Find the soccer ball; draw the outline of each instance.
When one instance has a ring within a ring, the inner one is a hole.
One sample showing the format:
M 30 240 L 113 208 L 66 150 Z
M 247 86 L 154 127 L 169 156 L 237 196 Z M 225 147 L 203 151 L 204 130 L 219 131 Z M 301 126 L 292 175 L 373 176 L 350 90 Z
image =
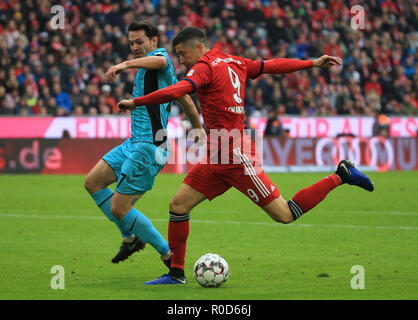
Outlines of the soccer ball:
M 199 258 L 195 263 L 194 268 L 194 276 L 196 280 L 201 286 L 206 287 L 219 287 L 223 285 L 226 281 L 229 275 L 229 268 L 228 264 L 224 258 L 217 254 L 207 253 Z

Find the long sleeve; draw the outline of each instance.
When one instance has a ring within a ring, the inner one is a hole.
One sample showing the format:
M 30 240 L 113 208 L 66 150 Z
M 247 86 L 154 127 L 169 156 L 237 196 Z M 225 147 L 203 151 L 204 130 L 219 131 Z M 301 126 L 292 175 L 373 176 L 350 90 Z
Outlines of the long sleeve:
M 304 69 L 313 67 L 313 60 L 300 60 L 294 59 L 278 58 L 275 59 L 264 61 L 264 69 L 262 73 L 267 74 L 281 74 L 288 73 Z
M 261 61 L 259 60 L 255 61 L 247 59 L 246 60 L 248 67 L 248 71 L 247 78 L 256 78 L 262 74 L 281 74 L 288 73 L 308 68 L 313 67 L 313 60 L 304 60 L 281 58 L 276 58 L 276 59 Z
M 193 85 L 189 81 L 182 80 L 175 84 L 162 89 L 156 91 L 141 97 L 134 98 L 134 105 L 139 106 L 153 104 L 160 104 L 169 102 L 185 96 L 185 95 L 194 91 Z

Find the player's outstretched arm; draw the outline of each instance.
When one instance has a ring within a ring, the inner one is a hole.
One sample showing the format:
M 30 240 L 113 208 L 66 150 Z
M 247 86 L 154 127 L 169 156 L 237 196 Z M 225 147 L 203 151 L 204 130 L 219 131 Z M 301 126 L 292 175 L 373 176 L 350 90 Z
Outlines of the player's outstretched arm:
M 266 74 L 282 74 L 289 73 L 312 67 L 328 67 L 336 65 L 341 65 L 342 61 L 340 58 L 326 55 L 321 56 L 321 57 L 314 60 L 302 60 L 294 59 L 280 58 L 269 60 L 263 61 L 261 65 L 261 73 Z M 258 69 L 252 67 L 253 72 L 257 74 L 256 71 Z
M 158 55 L 160 56 L 148 56 L 140 58 L 125 61 L 109 68 L 105 76 L 107 82 L 113 81 L 117 74 L 127 69 L 132 68 L 142 68 L 152 70 L 158 70 L 163 68 L 167 65 L 167 61 L 166 57 Z
M 175 84 L 159 90 L 153 92 L 144 96 L 135 98 L 132 100 L 121 100 L 117 105 L 119 111 L 128 110 L 133 110 L 138 106 L 154 104 L 159 104 L 166 103 L 171 101 L 176 100 L 194 91 L 193 85 L 189 81 L 182 80 Z

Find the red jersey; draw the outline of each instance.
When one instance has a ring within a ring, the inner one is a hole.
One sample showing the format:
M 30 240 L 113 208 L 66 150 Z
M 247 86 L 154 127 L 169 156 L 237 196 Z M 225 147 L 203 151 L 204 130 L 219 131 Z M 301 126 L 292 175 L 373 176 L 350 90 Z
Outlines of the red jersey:
M 225 129 L 229 131 L 233 129 L 243 130 L 245 126 L 243 123 L 245 87 L 246 79 L 257 77 L 262 73 L 262 61 L 254 61 L 244 58 L 225 54 L 217 49 L 212 49 L 205 54 L 189 71 L 184 79 L 192 84 L 199 99 L 204 122 L 208 129 Z
M 245 84 L 248 77 L 256 77 L 262 73 L 262 62 L 226 54 L 215 48 L 206 53 L 189 71 L 184 79 L 192 84 L 197 94 L 201 106 L 201 110 L 205 125 L 208 129 L 208 157 L 213 162 L 218 163 L 222 163 L 234 161 L 239 163 L 239 159 L 234 159 L 233 149 L 238 148 L 252 158 L 257 155 L 254 147 L 243 131 L 245 127 L 243 119 L 244 111 Z

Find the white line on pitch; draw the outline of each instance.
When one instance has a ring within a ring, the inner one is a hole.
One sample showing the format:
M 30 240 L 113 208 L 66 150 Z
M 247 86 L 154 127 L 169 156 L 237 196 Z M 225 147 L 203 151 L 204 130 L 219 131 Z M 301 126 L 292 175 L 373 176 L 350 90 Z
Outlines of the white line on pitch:
M 399 211 L 370 211 L 366 210 L 350 211 L 339 212 L 335 210 L 327 210 L 315 209 L 315 212 L 319 213 L 330 214 L 353 214 L 370 215 L 368 214 L 375 215 L 379 214 L 384 215 L 384 214 L 393 215 L 418 215 L 418 212 L 414 211 L 403 211 L 405 212 Z M 242 211 L 234 210 L 230 210 L 226 211 L 217 211 L 218 213 L 233 214 L 238 214 L 242 213 Z M 204 209 L 200 209 L 199 212 L 204 213 L 208 213 L 209 214 L 213 212 L 213 211 L 206 210 Z
M 282 227 L 292 226 L 293 227 L 309 227 L 332 228 L 360 229 L 401 230 L 418 230 L 418 227 L 408 226 L 373 226 L 351 225 L 344 225 L 322 224 L 306 224 L 296 223 L 294 224 L 290 224 Z M 35 219 L 66 219 L 89 220 L 106 220 L 106 218 L 102 216 L 84 216 L 62 215 L 40 215 L 26 214 L 4 213 L 0 213 L 0 217 L 24 218 Z M 191 219 L 190 221 L 193 223 L 212 224 L 224 224 L 247 225 L 277 226 L 279 225 L 278 223 L 268 222 L 235 221 L 230 221 L 226 220 L 222 221 L 207 220 Z M 168 223 L 168 219 L 159 219 L 155 218 L 151 220 L 154 222 L 164 222 Z
M 356 211 L 353 210 L 349 211 L 344 211 L 343 214 L 356 214 L 366 215 L 370 214 L 375 215 L 379 214 L 384 215 L 384 214 L 393 215 L 418 215 L 418 211 L 383 211 L 385 210 L 380 211 L 358 210 Z M 45 210 L 41 209 L 9 209 L 13 213 L 45 213 Z M 315 209 L 315 211 L 319 213 L 332 214 L 342 214 L 342 213 L 335 210 L 327 210 Z M 233 210 L 217 210 L 218 213 L 233 214 L 241 214 L 243 211 Z M 81 213 L 92 213 L 92 209 L 78 209 L 72 212 Z M 214 212 L 206 209 L 199 209 L 199 213 L 210 213 Z M 1 210 L 5 210 L 9 211 L 8 209 L 0 209 Z M 52 212 L 50 208 L 48 213 Z M 154 212 L 155 210 L 147 212 Z M 59 209 L 56 210 L 59 211 Z

